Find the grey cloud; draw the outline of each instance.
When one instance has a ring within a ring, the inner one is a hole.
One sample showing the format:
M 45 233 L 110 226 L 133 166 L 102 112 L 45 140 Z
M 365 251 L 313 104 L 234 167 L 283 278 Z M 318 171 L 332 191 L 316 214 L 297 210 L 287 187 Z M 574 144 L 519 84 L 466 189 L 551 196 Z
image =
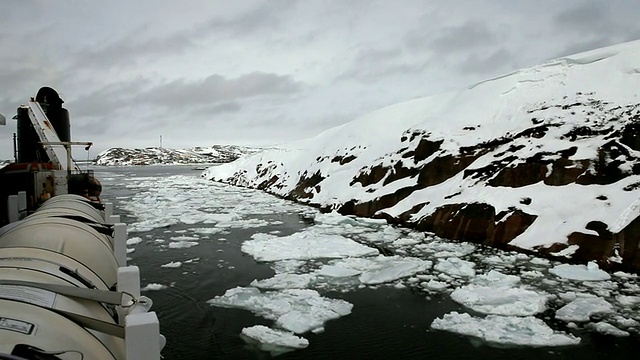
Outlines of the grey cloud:
M 302 90 L 303 85 L 287 75 L 279 75 L 270 73 L 254 72 L 232 79 L 228 79 L 216 74 L 212 75 L 201 81 L 196 82 L 174 81 L 139 94 L 139 100 L 164 106 L 180 106 L 211 103 L 220 103 L 252 98 L 262 96 L 268 96 L 292 94 Z
M 373 79 L 379 79 L 387 76 L 416 73 L 422 71 L 427 64 L 419 61 L 413 63 L 409 63 L 404 59 L 402 50 L 397 48 L 393 49 L 379 49 L 367 48 L 359 52 L 348 69 L 337 77 L 340 80 L 354 79 L 367 82 Z
M 438 33 L 424 32 L 418 29 L 412 32 L 407 35 L 405 40 L 406 44 L 409 49 L 424 49 L 424 48 L 442 53 L 464 52 L 470 49 L 494 44 L 500 40 L 498 35 L 491 30 L 485 23 L 474 21 L 470 21 L 458 26 L 452 26 L 443 28 Z
M 640 24 L 637 19 L 639 7 L 637 1 L 633 0 L 627 1 L 584 1 L 575 6 L 566 9 L 553 18 L 553 24 L 558 31 L 569 31 L 584 37 L 594 37 L 608 40 L 600 41 L 597 45 L 607 45 L 626 41 L 635 40 L 640 36 Z
M 136 66 L 146 59 L 156 56 L 161 56 L 165 57 L 183 53 L 197 46 L 200 41 L 212 36 L 217 37 L 225 34 L 235 36 L 249 35 L 266 31 L 279 30 L 282 19 L 286 18 L 286 12 L 293 8 L 294 1 L 280 1 L 276 2 L 266 2 L 246 12 L 231 18 L 216 17 L 208 21 L 197 23 L 166 36 L 159 38 L 148 38 L 132 36 L 119 39 L 107 45 L 74 54 L 78 58 L 71 68 L 109 68 L 123 66 Z M 147 24 L 132 32 L 134 34 L 146 32 Z
M 109 84 L 95 91 L 71 100 L 68 106 L 70 111 L 72 116 L 79 117 L 99 117 L 105 114 L 112 114 L 135 103 L 135 98 L 139 92 L 149 85 L 149 81 L 141 78 L 137 78 L 128 82 L 121 82 Z
M 272 31 L 280 28 L 280 24 L 295 7 L 297 1 L 291 0 L 267 1 L 241 15 L 231 18 L 227 18 L 217 17 L 199 27 L 197 33 L 212 32 L 220 32 L 229 33 L 233 35 L 248 35 L 263 31 Z
M 70 68 L 85 68 L 104 69 L 126 65 L 137 65 L 146 58 L 154 56 L 160 56 L 164 57 L 179 54 L 194 46 L 194 42 L 185 34 L 179 33 L 168 37 L 156 39 L 156 38 L 145 41 L 136 41 L 130 38 L 122 39 L 117 42 L 104 47 L 76 54 L 77 59 Z
M 570 28 L 583 33 L 596 33 L 611 26 L 610 19 L 611 12 L 609 6 L 609 2 L 588 2 L 565 10 L 559 14 L 554 18 L 554 22 L 558 25 L 566 28 Z
M 513 61 L 513 54 L 506 49 L 501 48 L 484 57 L 478 54 L 474 53 L 468 56 L 465 61 L 461 62 L 458 67 L 462 72 L 474 74 L 484 74 L 488 73 L 492 74 L 496 74 L 506 69 L 516 67 L 512 65 Z
M 583 41 L 574 43 L 564 48 L 549 59 L 552 59 L 575 54 L 611 45 L 612 43 L 611 39 L 604 37 L 595 37 L 597 38 L 590 39 Z

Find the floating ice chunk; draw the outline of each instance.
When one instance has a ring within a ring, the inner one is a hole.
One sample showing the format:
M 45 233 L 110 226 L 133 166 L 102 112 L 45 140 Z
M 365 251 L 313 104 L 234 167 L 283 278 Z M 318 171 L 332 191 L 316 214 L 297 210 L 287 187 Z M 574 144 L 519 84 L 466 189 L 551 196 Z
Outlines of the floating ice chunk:
M 579 297 L 556 311 L 555 318 L 567 322 L 571 321 L 576 322 L 584 322 L 589 321 L 591 315 L 599 313 L 611 313 L 615 310 L 612 305 L 604 299 L 594 296 L 586 296 L 582 297 Z
M 433 242 L 418 245 L 417 248 L 418 249 L 425 252 L 431 253 L 432 256 L 439 258 L 460 257 L 468 255 L 474 252 L 477 246 L 469 243 L 459 243 L 448 241 L 434 240 Z
M 629 336 L 630 334 L 629 332 L 619 329 L 613 325 L 606 322 L 600 322 L 596 323 L 592 323 L 587 325 L 588 328 L 591 328 L 598 332 L 602 334 L 623 337 Z
M 254 236 L 253 240 L 245 241 L 241 247 L 242 251 L 252 256 L 259 261 L 275 261 L 289 259 L 339 258 L 353 256 L 366 256 L 378 254 L 378 250 L 358 243 L 340 235 L 329 235 L 308 231 L 303 231 L 284 237 L 278 237 L 266 236 L 266 234 L 255 234 L 260 236 Z
M 182 266 L 182 262 L 178 261 L 174 262 L 175 261 L 171 261 L 171 262 L 161 265 L 162 268 L 178 268 Z
M 139 237 L 133 237 L 126 240 L 126 245 L 131 246 L 131 245 L 135 245 L 141 243 L 143 240 Z
M 406 262 L 393 265 L 390 267 L 374 271 L 367 272 L 362 274 L 359 279 L 364 284 L 379 284 L 393 281 L 405 277 L 413 275 L 417 272 L 426 270 L 431 267 L 431 264 L 426 262 L 421 263 L 413 262 Z
M 369 242 L 374 243 L 380 243 L 385 244 L 394 242 L 402 236 L 401 230 L 394 228 L 390 226 L 383 226 L 378 231 L 372 232 L 363 232 L 360 236 L 364 238 Z M 352 229 L 349 233 L 353 233 Z
M 200 239 L 197 237 L 189 236 L 185 236 L 184 235 L 180 236 L 170 237 L 170 240 L 177 241 L 196 241 Z
M 151 283 L 140 289 L 140 291 L 157 291 L 162 290 L 167 288 L 167 286 L 165 285 L 160 284 L 156 283 Z
M 434 269 L 441 272 L 454 277 L 475 277 L 475 263 L 463 260 L 456 258 L 448 258 L 443 260 L 441 258 L 438 262 L 434 267 Z
M 195 246 L 196 246 L 200 243 L 197 242 L 181 240 L 181 241 L 170 242 L 168 246 L 172 249 L 176 249 L 189 248 Z
M 317 213 L 313 215 L 314 222 L 317 224 L 334 225 L 340 225 L 344 224 L 353 225 L 357 225 L 358 223 L 357 218 L 353 217 L 342 215 L 336 212 L 332 212 L 330 213 Z
M 629 307 L 640 303 L 640 296 L 616 295 L 618 296 L 615 297 L 617 302 L 624 306 L 625 306 Z
M 135 248 L 126 248 L 126 254 L 129 254 L 135 252 Z
M 260 345 L 257 347 L 261 350 L 270 352 L 272 356 L 276 356 L 285 353 L 294 349 L 301 349 L 306 348 L 309 344 L 307 339 L 294 335 L 293 333 L 277 329 L 272 329 L 268 327 L 260 325 L 256 325 L 248 328 L 243 328 L 241 332 L 241 338 L 242 338 L 249 343 Z
M 613 275 L 621 278 L 625 278 L 629 279 L 636 278 L 639 276 L 637 274 L 633 274 L 620 271 L 616 271 L 618 272 L 613 273 Z
M 431 268 L 432 263 L 429 261 L 411 257 L 391 256 L 384 256 L 380 255 L 376 257 L 362 258 L 350 258 L 332 261 L 331 265 L 344 268 L 352 269 L 361 272 L 359 279 L 363 284 L 374 285 L 394 281 L 404 277 L 408 277 Z
M 336 278 L 350 277 L 360 275 L 361 271 L 348 268 L 340 267 L 341 266 L 324 265 L 321 269 L 316 272 L 317 275 Z
M 396 240 L 393 242 L 393 246 L 405 246 L 414 245 L 419 243 L 421 242 L 417 239 L 411 238 L 403 238 Z
M 251 286 L 263 289 L 277 289 L 300 288 L 307 288 L 310 282 L 315 279 L 315 276 L 308 274 L 277 274 L 271 278 L 260 280 L 255 280 L 251 282 Z
M 224 229 L 217 227 L 211 227 L 207 228 L 195 228 L 191 229 L 192 232 L 200 234 L 207 234 L 209 235 L 216 234 L 220 233 L 224 231 Z
M 306 261 L 300 260 L 283 260 L 272 263 L 270 267 L 278 274 L 283 273 L 292 273 L 297 272 L 300 268 L 306 264 Z
M 636 327 L 640 326 L 640 322 L 637 321 L 633 319 L 618 315 L 612 315 L 611 318 L 612 322 L 619 326 L 627 328 L 632 327 Z
M 586 265 L 579 265 L 561 264 L 550 269 L 549 272 L 559 277 L 560 277 L 572 280 L 589 281 L 597 281 L 608 280 L 611 278 L 608 273 L 599 269 L 598 265 L 594 262 L 590 262 Z
M 448 283 L 435 280 L 430 280 L 429 282 L 423 283 L 425 288 L 429 290 L 436 291 L 441 291 L 449 287 Z
M 498 265 L 513 265 L 516 261 L 521 260 L 528 260 L 528 256 L 524 254 L 500 254 L 496 255 L 490 256 L 482 258 L 482 262 L 489 264 Z
M 534 270 L 530 270 L 532 271 L 522 271 L 520 275 L 525 278 L 539 278 L 544 276 L 540 271 Z
M 546 266 L 550 265 L 550 261 L 548 259 L 540 258 L 532 258 L 530 261 L 531 264 L 535 265 Z
M 492 270 L 487 273 L 478 276 L 473 279 L 473 283 L 477 285 L 488 285 L 496 287 L 502 286 L 505 287 L 509 287 L 514 286 L 520 283 L 520 277 L 513 275 L 507 275 L 495 270 Z
M 216 297 L 206 302 L 215 306 L 245 309 L 271 320 L 275 320 L 277 325 L 282 328 L 299 334 L 322 327 L 326 321 L 350 314 L 352 309 L 353 305 L 343 300 L 322 297 L 317 291 L 305 289 L 290 289 L 278 291 L 261 292 L 258 288 L 248 287 L 237 287 L 229 290 L 223 295 Z
M 579 344 L 580 339 L 568 334 L 554 331 L 541 320 L 532 316 L 524 317 L 514 317 L 491 315 L 481 318 L 473 317 L 465 313 L 452 312 L 444 315 L 442 319 L 438 318 L 433 321 L 431 325 L 433 329 L 453 332 L 482 339 L 491 344 L 525 346 L 563 346 Z
M 502 286 L 480 286 L 471 284 L 457 289 L 451 295 L 452 300 L 479 313 L 512 316 L 528 316 L 537 314 L 546 310 L 547 295 L 521 288 L 510 288 Z

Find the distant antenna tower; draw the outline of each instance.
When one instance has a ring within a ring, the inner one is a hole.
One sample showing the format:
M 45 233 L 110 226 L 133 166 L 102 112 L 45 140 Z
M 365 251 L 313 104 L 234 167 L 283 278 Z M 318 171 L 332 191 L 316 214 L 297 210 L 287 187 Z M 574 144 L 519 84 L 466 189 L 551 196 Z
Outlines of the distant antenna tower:
M 162 135 L 160 135 L 160 147 L 161 149 L 163 145 L 162 144 Z

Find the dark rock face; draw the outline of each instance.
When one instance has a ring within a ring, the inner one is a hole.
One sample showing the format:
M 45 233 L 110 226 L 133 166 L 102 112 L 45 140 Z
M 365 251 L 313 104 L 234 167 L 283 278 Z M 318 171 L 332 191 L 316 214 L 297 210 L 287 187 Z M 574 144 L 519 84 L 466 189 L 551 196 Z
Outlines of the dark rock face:
M 325 179 L 319 171 L 309 176 L 306 172 L 302 174 L 298 183 L 294 190 L 286 198 L 297 199 L 308 199 L 313 198 L 314 194 L 307 189 L 311 188 L 315 188 L 316 192 L 322 191 L 318 184 Z
M 620 232 L 612 235 L 612 242 L 619 247 L 620 256 L 623 258 L 623 269 L 639 271 L 640 267 L 640 218 L 636 218 Z
M 526 230 L 532 224 L 536 217 L 517 210 L 507 213 L 496 214 L 492 205 L 479 203 L 455 204 L 440 207 L 417 223 L 416 229 L 435 233 L 436 235 L 447 238 L 467 241 L 499 247 L 502 247 Z

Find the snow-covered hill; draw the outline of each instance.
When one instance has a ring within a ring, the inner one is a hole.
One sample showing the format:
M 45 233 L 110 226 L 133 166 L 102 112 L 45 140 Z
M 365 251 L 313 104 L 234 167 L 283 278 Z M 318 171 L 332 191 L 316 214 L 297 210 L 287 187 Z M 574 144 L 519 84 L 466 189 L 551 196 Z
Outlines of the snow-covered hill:
M 135 165 L 170 164 L 188 164 L 211 163 L 225 163 L 233 161 L 248 154 L 253 154 L 263 149 L 245 147 L 232 145 L 214 145 L 210 147 L 197 147 L 189 149 L 173 149 L 153 147 L 138 149 L 111 148 L 97 155 L 93 162 L 98 165 L 114 166 Z
M 258 188 L 274 194 L 345 214 L 381 218 L 449 238 L 570 258 L 576 261 L 596 260 L 603 266 L 617 265 L 629 269 L 640 270 L 640 219 L 640 160 L 640 40 L 563 58 L 479 83 L 466 90 L 414 100 L 384 108 L 327 131 L 314 138 L 240 159 L 232 163 L 208 169 L 202 176 L 236 185 Z

